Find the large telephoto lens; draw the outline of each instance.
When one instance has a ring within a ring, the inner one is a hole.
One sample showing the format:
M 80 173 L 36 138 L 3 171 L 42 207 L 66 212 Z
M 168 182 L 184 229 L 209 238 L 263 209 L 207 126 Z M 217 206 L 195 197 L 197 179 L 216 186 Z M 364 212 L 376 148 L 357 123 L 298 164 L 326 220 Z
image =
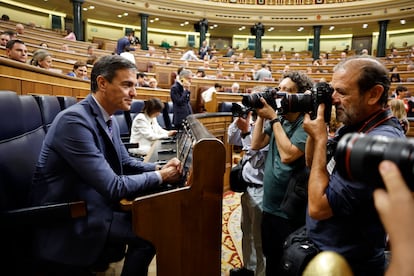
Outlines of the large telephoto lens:
M 244 95 L 243 94 L 242 103 L 243 105 L 247 107 L 254 108 L 261 108 L 263 107 L 263 103 L 260 100 L 261 96 L 262 98 L 262 93 L 252 93 L 254 94 Z
M 291 113 L 298 112 L 303 112 L 307 113 L 313 110 L 313 95 L 309 94 L 304 94 L 300 93 L 302 94 L 290 94 L 287 98 L 286 108 L 288 112 L 293 112 Z
M 335 155 L 336 167 L 340 175 L 346 179 L 356 181 L 360 181 L 376 187 L 385 187 L 378 170 L 379 163 L 383 160 L 390 160 L 397 164 L 409 188 L 414 192 L 414 141 L 412 140 L 393 138 L 382 136 L 370 136 L 359 133 L 350 133 L 345 135 L 338 143 Z

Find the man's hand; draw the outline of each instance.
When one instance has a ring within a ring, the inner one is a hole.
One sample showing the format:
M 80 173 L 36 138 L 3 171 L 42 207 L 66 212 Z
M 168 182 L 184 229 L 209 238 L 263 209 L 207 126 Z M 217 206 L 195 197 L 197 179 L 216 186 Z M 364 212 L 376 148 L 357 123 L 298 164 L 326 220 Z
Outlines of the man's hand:
M 258 108 L 257 110 L 257 114 L 261 117 L 265 119 L 271 120 L 277 118 L 277 113 L 266 101 L 262 96 L 260 99 L 264 106 L 262 108 Z
M 241 133 L 248 133 L 246 132 L 250 131 L 250 124 L 252 111 L 249 111 L 246 118 L 240 117 L 239 116 L 236 120 L 236 126 L 240 129 Z
M 164 165 L 160 171 L 159 171 L 163 180 L 163 182 L 167 182 L 172 183 L 176 182 L 180 180 L 182 175 L 182 165 L 180 161 L 176 158 L 172 158 Z
M 304 129 L 313 140 L 323 142 L 326 144 L 328 136 L 327 135 L 327 127 L 324 118 L 325 105 L 321 103 L 318 107 L 317 113 L 317 117 L 313 120 L 312 121 L 309 114 L 305 114 L 303 126 Z

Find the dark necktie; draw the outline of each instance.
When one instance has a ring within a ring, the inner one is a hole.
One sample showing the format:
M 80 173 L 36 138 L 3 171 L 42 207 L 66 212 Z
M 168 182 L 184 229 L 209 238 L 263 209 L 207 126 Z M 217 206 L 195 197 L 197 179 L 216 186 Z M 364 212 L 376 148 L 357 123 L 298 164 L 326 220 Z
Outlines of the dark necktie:
M 107 123 L 108 129 L 109 134 L 112 140 L 112 119 L 110 119 L 105 123 Z

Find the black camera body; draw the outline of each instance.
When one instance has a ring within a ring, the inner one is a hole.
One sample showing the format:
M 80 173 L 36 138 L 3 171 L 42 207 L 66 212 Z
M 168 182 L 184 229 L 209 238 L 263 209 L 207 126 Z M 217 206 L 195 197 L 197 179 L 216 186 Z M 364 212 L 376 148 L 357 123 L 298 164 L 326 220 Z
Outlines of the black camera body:
M 254 108 L 254 109 L 264 107 L 259 98 L 264 98 L 269 105 L 281 115 L 289 113 L 302 112 L 310 113 L 312 119 L 316 118 L 318 106 L 324 102 L 325 106 L 324 120 L 329 123 L 331 117 L 333 88 L 327 83 L 321 82 L 315 84 L 312 89 L 310 94 L 305 94 L 301 93 L 297 94 L 290 94 L 285 92 L 281 92 L 276 88 L 269 88 L 262 92 L 243 96 L 242 103 L 247 107 Z
M 232 103 L 231 112 L 233 117 L 241 117 L 245 119 L 246 119 L 249 112 L 253 110 L 252 109 L 238 104 L 236 103 Z
M 376 187 L 385 187 L 378 169 L 380 162 L 384 160 L 390 160 L 397 164 L 405 181 L 411 190 L 414 191 L 414 140 L 408 140 L 400 138 L 393 138 L 379 135 L 375 136 L 370 136 L 360 133 L 348 133 L 342 137 L 338 143 L 335 154 L 336 167 L 339 174 L 346 179 L 356 181 L 361 181 L 365 183 L 374 185 Z

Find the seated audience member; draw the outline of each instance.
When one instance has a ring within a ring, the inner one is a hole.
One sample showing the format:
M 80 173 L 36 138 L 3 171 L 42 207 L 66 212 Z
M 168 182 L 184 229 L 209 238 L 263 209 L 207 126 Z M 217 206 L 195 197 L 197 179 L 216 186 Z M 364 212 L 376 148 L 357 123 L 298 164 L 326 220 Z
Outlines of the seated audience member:
M 408 132 L 409 128 L 409 122 L 407 118 L 407 113 L 405 107 L 404 101 L 399 99 L 392 99 L 389 103 L 390 108 L 394 116 L 398 119 L 401 126 L 405 134 Z
M 36 50 L 31 61 L 32 66 L 33 65 L 44 69 L 51 69 L 52 65 L 52 57 L 50 53 L 45 50 Z
M 391 82 L 401 82 L 400 76 L 398 72 L 398 68 L 397 66 L 393 66 L 390 70 L 391 74 Z
M 212 96 L 214 92 L 222 91 L 222 85 L 216 82 L 214 86 L 209 88 L 203 92 L 201 94 L 202 100 L 203 98 L 204 103 L 209 102 L 212 100 Z
M 7 43 L 10 39 L 10 35 L 8 33 L 2 32 L 0 35 L 0 46 L 2 46 L 6 47 Z
M 235 82 L 234 82 L 231 87 L 231 93 L 240 93 L 239 91 L 240 87 L 239 83 Z
M 25 29 L 23 24 L 18 23 L 17 25 L 16 23 L 16 27 L 15 29 L 17 34 L 20 35 L 24 34 Z
M 62 44 L 61 47 L 61 51 L 73 53 L 74 51 L 70 49 L 69 45 L 67 44 Z
M 150 88 L 158 88 L 158 82 L 156 78 L 153 77 L 149 79 L 148 83 Z
M 120 52 L 120 56 L 121 56 L 127 59 L 133 63 L 136 64 L 135 56 L 130 51 L 129 46 L 127 46 L 121 54 Z
M 47 49 L 48 48 L 48 44 L 46 42 L 42 42 L 38 45 L 42 48 Z
M 406 98 L 406 95 L 408 91 L 408 89 L 407 87 L 402 85 L 398 85 L 395 89 L 395 90 L 391 97 L 394 98 L 402 99 Z
M 195 78 L 205 78 L 206 76 L 205 70 L 203 68 L 199 68 L 196 73 Z
M 148 275 L 148 266 L 156 253 L 154 246 L 134 233 L 130 213 L 119 210 L 119 201 L 124 198 L 131 199 L 143 194 L 158 190 L 163 182 L 173 183 L 179 180 L 182 174 L 181 162 L 176 158 L 171 159 L 162 167 L 153 163 L 146 163 L 130 157 L 120 137 L 119 125 L 110 117 L 118 110 L 129 111 L 133 99 L 136 95 L 136 66 L 118 55 L 108 55 L 99 59 L 92 68 L 91 92 L 84 100 L 62 111 L 55 119 L 46 135 L 37 164 L 31 189 L 32 201 L 35 206 L 53 202 L 85 200 L 88 216 L 84 219 L 72 219 L 37 228 L 33 240 L 33 251 L 35 258 L 47 264 L 51 271 L 44 275 L 92 275 L 87 269 L 95 264 L 112 259 L 116 256 L 125 256 L 121 275 Z
M 66 30 L 67 35 L 63 38 L 66 40 L 72 41 L 76 41 L 77 39 L 75 33 L 69 28 L 67 29 Z
M 332 150 L 331 146 L 347 133 L 360 132 L 369 135 L 382 135 L 392 138 L 406 138 L 397 120 L 386 106 L 390 84 L 386 67 L 380 62 L 374 58 L 357 56 L 341 62 L 335 66 L 331 83 L 333 90 L 332 103 L 336 108 L 336 119 L 344 124 L 337 132 L 334 138 L 328 139 L 324 117 L 324 105 L 319 105 L 316 119 L 311 119 L 309 114 L 305 114 L 303 128 L 309 134 L 306 145 L 306 162 L 310 169 L 310 173 L 308 185 L 308 210 L 306 214 L 306 227 L 309 238 L 323 251 L 330 250 L 338 253 L 345 257 L 355 275 L 383 275 L 386 263 L 385 259 L 386 233 L 377 215 L 372 197 L 372 193 L 378 183 L 365 183 L 354 180 L 349 180 L 340 175 L 336 167 L 338 163 L 328 153 Z
M 9 21 L 10 19 L 10 18 L 7 14 L 3 14 L 1 17 L 1 20 L 4 21 Z
M 87 47 L 87 53 L 85 53 L 89 56 L 95 55 L 95 50 L 94 46 L 90 45 Z
M 18 40 L 11 40 L 7 42 L 6 47 L 6 54 L 10 59 L 21 62 L 26 63 L 27 61 L 28 56 L 28 52 L 26 46 L 23 41 L 16 39 Z
M 261 81 L 262 81 L 267 78 L 272 78 L 272 74 L 270 70 L 268 69 L 267 65 L 263 63 L 262 65 L 261 63 L 261 69 L 257 70 L 257 71 L 253 69 L 253 76 L 254 80 Z
M 137 73 L 137 87 L 149 87 L 149 86 L 146 74 L 142 72 L 138 72 L 140 73 Z
M 14 40 L 17 39 L 17 33 L 15 31 L 11 30 L 5 30 L 4 33 L 8 34 L 10 36 L 10 40 Z
M 226 54 L 222 57 L 232 57 L 235 53 L 234 49 L 233 49 L 232 45 L 230 45 L 227 47 L 227 51 Z
M 174 135 L 178 132 L 174 130 L 169 131 L 164 129 L 158 124 L 157 120 L 157 116 L 161 114 L 161 113 L 164 108 L 164 104 L 157 98 L 151 98 L 145 102 L 143 112 L 138 114 L 134 119 L 132 124 L 131 131 L 130 143 L 139 143 L 139 147 L 129 149 L 129 152 L 141 155 L 146 155 L 150 149 L 153 142 L 160 139 L 169 137 Z
M 170 49 L 171 47 L 171 46 L 167 41 L 166 39 L 163 39 L 160 45 L 160 47 L 167 49 Z
M 145 56 L 148 57 L 155 57 L 156 50 L 154 46 L 149 46 L 148 49 L 148 51 Z
M 400 57 L 399 53 L 397 48 L 393 48 L 392 47 L 391 52 L 389 56 L 391 58 L 396 58 Z
M 93 64 L 97 61 L 98 57 L 95 55 L 90 55 L 92 56 L 88 56 L 86 62 L 87 65 L 95 65 Z
M 88 80 L 87 73 L 87 65 L 86 63 L 81 61 L 77 61 L 73 66 L 73 71 L 70 72 L 66 75 L 73 77 L 79 78 L 81 79 Z
M 414 240 L 412 232 L 414 228 L 414 199 L 412 193 L 408 188 L 408 183 L 405 182 L 396 164 L 390 161 L 386 160 L 380 163 L 379 167 L 379 171 L 385 185 L 385 189 L 376 189 L 373 194 L 375 206 L 379 214 L 381 220 L 389 237 L 392 253 L 392 257 L 389 265 L 384 276 L 405 275 L 414 275 L 414 255 L 412 251 L 414 244 Z
M 250 72 L 248 70 L 244 70 L 246 71 L 243 71 L 243 74 L 240 78 L 240 80 L 250 80 L 252 79 L 250 75 Z

